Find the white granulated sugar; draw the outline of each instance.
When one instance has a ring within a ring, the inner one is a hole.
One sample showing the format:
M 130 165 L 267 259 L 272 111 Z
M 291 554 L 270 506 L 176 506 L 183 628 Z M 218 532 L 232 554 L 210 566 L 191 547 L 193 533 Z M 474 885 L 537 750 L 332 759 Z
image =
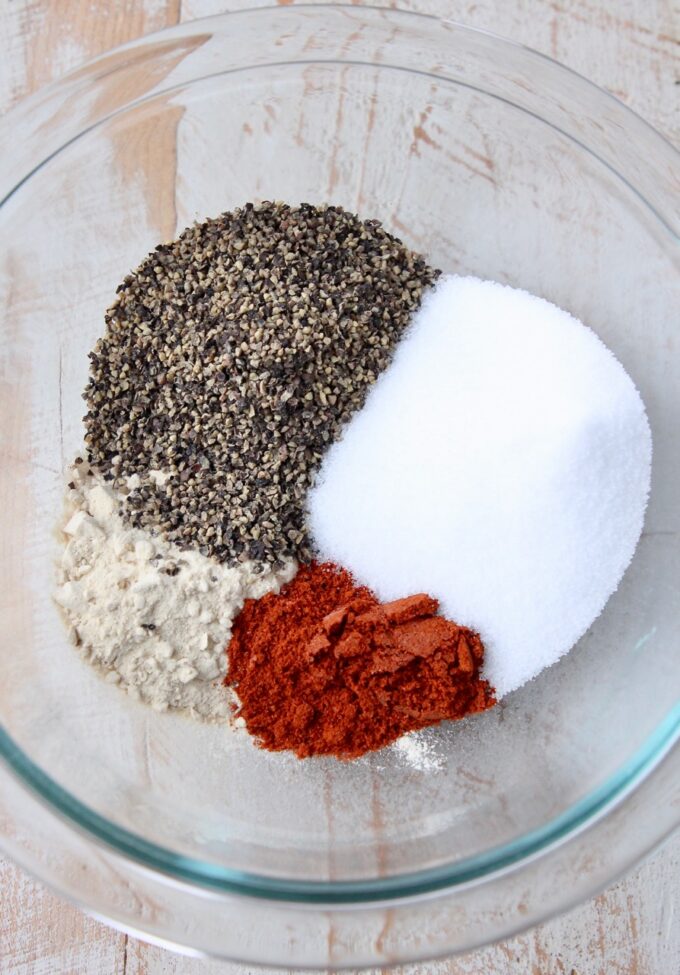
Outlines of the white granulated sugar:
M 500 697 L 523 684 L 570 649 L 600 613 L 629 564 L 641 532 L 650 484 L 651 435 L 642 400 L 622 366 L 591 330 L 559 308 L 525 292 L 472 278 L 444 277 L 426 297 L 392 363 L 372 389 L 365 404 L 327 454 L 309 500 L 310 526 L 321 556 L 345 566 L 386 601 L 422 591 L 439 598 L 443 615 L 477 630 L 486 646 L 485 674 Z
M 110 680 L 158 710 L 181 709 L 205 719 L 226 719 L 229 715 L 233 694 L 222 684 L 227 662 L 225 650 L 230 637 L 232 621 L 246 598 L 258 598 L 293 577 L 297 565 L 292 561 L 279 571 L 256 574 L 252 565 L 223 566 L 195 551 L 184 551 L 143 530 L 131 528 L 120 519 L 117 501 L 107 484 L 83 462 L 68 472 L 75 489 L 68 491 L 61 535 L 64 545 L 58 565 L 58 585 L 54 598 L 67 618 L 75 642 L 84 656 Z

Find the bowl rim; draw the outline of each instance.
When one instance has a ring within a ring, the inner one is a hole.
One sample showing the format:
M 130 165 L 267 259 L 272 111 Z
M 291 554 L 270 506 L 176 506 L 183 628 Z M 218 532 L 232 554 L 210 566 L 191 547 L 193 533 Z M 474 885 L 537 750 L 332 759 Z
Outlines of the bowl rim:
M 354 881 L 299 881 L 236 870 L 187 857 L 152 843 L 119 826 L 75 798 L 29 758 L 0 725 L 0 760 L 11 774 L 50 811 L 101 846 L 169 878 L 219 892 L 301 905 L 335 906 L 408 900 L 480 882 L 545 854 L 598 822 L 634 791 L 680 741 L 680 702 L 663 720 L 638 751 L 603 784 L 545 824 L 506 843 L 469 858 L 425 870 Z M 301 11 L 323 14 L 331 10 L 386 15 L 406 23 L 446 24 L 465 34 L 483 36 L 528 58 L 545 62 L 616 107 L 617 112 L 644 131 L 680 167 L 680 154 L 668 139 L 608 91 L 548 55 L 493 32 L 466 25 L 449 18 L 374 5 L 355 6 L 349 3 L 305 3 L 292 6 L 272 5 L 218 13 L 150 33 L 97 56 L 23 100 L 2 119 L 2 126 L 29 116 L 39 106 L 73 86 L 89 85 L 102 65 L 107 73 L 126 70 L 130 65 L 124 61 L 110 69 L 106 65 L 111 56 L 150 45 L 161 39 L 189 36 L 206 25 L 242 18 L 255 19 L 275 10 L 279 16 L 294 16 Z M 174 89 L 170 86 L 131 100 L 115 112 L 108 112 L 61 144 L 15 182 L 0 199 L 0 208 L 41 168 L 66 147 L 116 115 Z M 612 169 L 677 241 L 679 235 L 671 222 L 622 175 Z M 267 69 L 278 63 L 273 59 L 255 67 Z M 323 63 L 326 58 L 314 57 L 311 63 Z M 579 142 L 581 149 L 593 153 L 589 146 Z M 202 77 L 224 75 L 223 70 Z M 381 67 L 398 67 L 385 62 Z M 613 168 L 598 156 L 603 165 Z
M 77 799 L 33 763 L 0 726 L 0 761 L 17 780 L 63 821 L 85 834 L 97 844 L 171 879 L 221 893 L 319 907 L 365 904 L 389 904 L 462 888 L 501 874 L 545 854 L 594 825 L 626 799 L 661 763 L 680 741 L 680 708 L 678 704 L 633 757 L 602 785 L 546 823 L 510 841 L 468 858 L 433 868 L 355 881 L 304 881 L 252 873 L 211 864 L 173 852 L 115 824 Z

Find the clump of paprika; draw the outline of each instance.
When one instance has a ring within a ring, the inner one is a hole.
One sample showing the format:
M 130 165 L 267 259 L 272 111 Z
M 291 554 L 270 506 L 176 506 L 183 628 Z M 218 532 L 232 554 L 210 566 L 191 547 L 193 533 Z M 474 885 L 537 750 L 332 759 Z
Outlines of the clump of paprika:
M 350 759 L 385 746 L 407 732 L 486 709 L 495 704 L 494 691 L 479 675 L 483 659 L 483 646 L 477 634 L 437 615 L 438 601 L 422 593 L 382 605 L 366 587 L 357 586 L 349 573 L 331 563 L 304 565 L 279 594 L 270 593 L 258 600 L 247 600 L 233 627 L 226 682 L 236 688 L 241 704 L 239 712 L 251 733 L 266 750 L 293 750 L 299 758 L 325 754 Z

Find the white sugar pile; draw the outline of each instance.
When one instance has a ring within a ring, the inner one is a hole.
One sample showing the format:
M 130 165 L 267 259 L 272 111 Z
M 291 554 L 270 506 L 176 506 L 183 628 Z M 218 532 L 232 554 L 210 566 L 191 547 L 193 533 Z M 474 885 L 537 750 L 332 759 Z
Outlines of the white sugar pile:
M 523 684 L 570 649 L 599 615 L 630 561 L 641 533 L 650 484 L 651 435 L 641 397 L 621 365 L 591 330 L 557 307 L 527 293 L 490 282 L 446 276 L 426 298 L 390 367 L 373 387 L 365 404 L 327 455 L 309 499 L 310 525 L 321 556 L 347 567 L 385 601 L 423 591 L 438 598 L 445 616 L 478 630 L 487 648 L 485 674 L 501 696 Z

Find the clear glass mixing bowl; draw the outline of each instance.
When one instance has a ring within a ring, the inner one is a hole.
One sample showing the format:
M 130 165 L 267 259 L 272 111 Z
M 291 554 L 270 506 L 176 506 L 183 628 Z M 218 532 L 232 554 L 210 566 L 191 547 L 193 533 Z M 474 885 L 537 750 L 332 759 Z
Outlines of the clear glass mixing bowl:
M 678 156 L 660 136 L 611 97 L 556 63 L 497 37 L 432 18 L 373 8 L 304 6 L 238 12 L 166 31 L 111 52 L 29 99 L 3 121 L 1 188 L 2 381 L 0 495 L 2 526 L 0 744 L 5 763 L 0 811 L 4 846 L 14 857 L 68 897 L 133 932 L 217 956 L 291 966 L 383 964 L 472 948 L 534 922 L 604 885 L 680 821 L 677 787 L 680 681 L 678 638 L 680 416 Z M 87 359 L 119 280 L 154 246 L 191 222 L 255 198 L 337 203 L 383 222 L 444 270 L 471 273 L 524 287 L 570 310 L 594 328 L 633 376 L 646 402 L 654 436 L 653 489 L 644 533 L 632 566 L 601 617 L 569 656 L 487 714 L 425 733 L 437 768 L 418 768 L 393 748 L 349 764 L 268 754 L 218 728 L 152 712 L 101 681 L 73 650 L 51 599 L 63 470 L 79 449 Z

